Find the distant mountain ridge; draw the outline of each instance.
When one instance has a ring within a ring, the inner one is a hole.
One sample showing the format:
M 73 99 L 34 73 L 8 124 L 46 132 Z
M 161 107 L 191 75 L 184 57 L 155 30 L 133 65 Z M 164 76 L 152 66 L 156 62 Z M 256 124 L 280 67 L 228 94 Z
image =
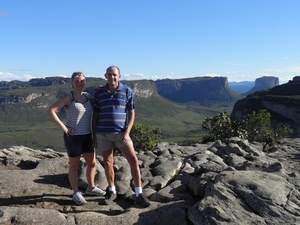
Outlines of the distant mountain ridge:
M 145 97 L 154 94 L 158 94 L 170 100 L 180 103 L 198 104 L 205 106 L 209 106 L 221 103 L 222 104 L 233 105 L 236 101 L 242 97 L 237 93 L 231 90 L 228 86 L 228 82 L 226 77 L 198 77 L 194 78 L 180 79 L 173 80 L 167 79 L 155 81 L 145 80 L 129 81 L 125 80 L 121 82 L 130 86 L 133 90 L 136 96 L 139 97 L 143 96 Z M 70 78 L 56 77 L 49 77 L 44 79 L 32 79 L 27 82 L 14 81 L 8 82 L 0 81 L 0 98 L 2 98 L 3 91 L 15 89 L 30 89 L 30 87 L 46 87 L 42 90 L 47 90 L 49 86 L 53 87 L 58 85 L 70 83 Z M 87 91 L 93 94 L 94 90 L 94 87 L 100 84 L 105 84 L 106 80 L 99 78 L 87 78 L 88 81 L 87 86 Z M 19 99 L 19 98 L 15 96 L 12 98 Z M 10 101 L 1 101 L 4 102 L 12 102 Z
M 133 81 L 121 80 L 121 82 L 126 84 L 131 87 L 135 95 L 136 101 L 136 122 L 152 126 L 162 128 L 162 140 L 180 143 L 190 143 L 190 140 L 198 140 L 203 132 L 201 129 L 201 122 L 204 118 L 213 116 L 225 111 L 230 113 L 236 101 L 243 97 L 229 88 L 226 77 L 198 77 L 186 79 L 151 81 L 153 80 L 143 80 Z M 56 77 L 49 77 L 44 79 L 33 79 L 26 82 L 16 81 L 6 82 L 4 81 L 0 82 L 0 130 L 1 138 L 0 147 L 5 147 L 13 145 L 22 145 L 35 148 L 43 146 L 50 147 L 54 149 L 63 148 L 60 130 L 49 119 L 46 114 L 47 108 L 63 95 L 67 92 L 71 90 L 70 78 Z M 106 79 L 87 77 L 86 91 L 93 95 L 95 86 L 106 84 Z M 58 115 L 64 120 L 65 114 L 62 110 Z
M 221 97 L 212 96 L 216 94 L 215 91 L 222 93 L 226 88 L 228 91 L 228 88 L 235 92 L 233 98 L 237 97 L 235 93 L 245 96 L 256 91 L 267 89 L 271 88 L 279 84 L 279 78 L 266 76 L 264 77 L 258 78 L 254 81 L 228 82 L 226 77 L 199 77 L 179 79 L 165 79 L 153 81 L 157 87 L 159 94 L 167 98 L 180 103 L 188 103 L 211 104 L 206 102 L 209 99 L 215 98 L 217 101 Z M 0 89 L 5 90 L 18 88 L 35 87 L 50 86 L 58 84 L 65 84 L 70 82 L 70 78 L 58 77 L 48 77 L 44 78 L 35 78 L 25 82 L 16 80 L 8 82 L 9 81 L 0 81 Z M 101 78 L 88 77 L 88 82 L 95 81 L 99 81 L 99 83 L 105 83 L 105 80 Z M 142 80 L 132 81 L 122 80 L 122 82 L 132 84 L 132 82 L 139 84 Z M 202 96 L 197 96 L 199 91 L 201 92 Z M 136 91 L 140 89 L 137 87 Z
M 265 90 L 257 91 L 236 102 L 232 111 L 231 116 L 232 119 L 241 121 L 243 117 L 249 115 L 254 111 L 256 112 L 261 109 L 266 109 L 271 115 L 271 122 L 273 126 L 284 125 L 288 125 L 294 129 L 294 137 L 300 137 L 300 116 L 299 112 L 300 104 L 300 77 L 296 75 L 293 80 L 281 85 L 277 85 L 272 88 Z
M 240 94 L 245 93 L 252 89 L 254 87 L 255 83 L 255 81 L 243 81 L 239 82 L 228 82 L 228 86 L 234 91 Z
M 273 87 L 279 84 L 279 79 L 276 77 L 264 77 L 256 79 L 254 87 L 245 93 L 236 93 L 237 87 L 245 86 L 250 87 L 251 82 L 235 83 L 231 83 L 231 88 L 226 77 L 194 77 L 196 78 L 174 79 L 165 79 L 154 81 L 148 80 L 126 81 L 128 80 L 121 81 L 131 87 L 137 98 L 142 97 L 148 97 L 152 95 L 159 95 L 177 103 L 184 104 L 197 104 L 208 107 L 221 105 L 224 106 L 233 106 L 236 101 L 247 95 L 256 91 L 268 89 Z M 23 102 L 27 102 L 39 96 L 45 95 L 44 91 L 57 88 L 59 91 L 58 95 L 64 92 L 63 88 L 60 89 L 61 85 L 66 85 L 70 84 L 70 78 L 58 77 L 48 77 L 44 78 L 32 79 L 26 82 L 14 81 L 9 82 L 5 81 L 0 81 L 0 104 L 5 104 Z M 87 91 L 92 95 L 94 95 L 94 86 L 106 84 L 106 80 L 99 78 L 89 78 L 88 76 Z M 43 88 L 36 93 L 37 89 L 31 89 L 34 87 L 40 87 Z
M 235 92 L 231 90 L 228 86 L 228 81 L 226 77 L 194 77 L 196 78 L 176 79 L 177 80 L 166 79 L 154 81 L 157 87 L 158 94 L 166 98 L 179 103 L 184 103 L 199 104 L 205 106 L 220 105 L 228 105 L 233 104 L 239 99 L 243 97 Z
M 41 148 L 64 149 L 61 133 L 60 129 L 47 118 L 46 112 L 50 105 L 56 101 L 67 92 L 72 90 L 69 78 L 48 78 L 46 79 L 37 79 L 26 82 L 14 81 L 0 83 L 0 132 L 1 138 L 0 147 L 9 147 L 13 145 L 21 145 L 36 148 Z M 131 87 L 135 95 L 136 103 L 136 122 L 142 124 L 147 124 L 153 127 L 160 127 L 163 141 L 170 141 L 178 143 L 187 142 L 199 139 L 201 133 L 200 126 L 194 121 L 201 121 L 206 117 L 212 117 L 220 112 L 216 109 L 212 109 L 200 106 L 186 106 L 169 100 L 159 95 L 155 83 L 150 80 L 128 81 L 125 80 L 121 82 Z M 95 86 L 106 84 L 106 80 L 98 78 L 88 78 L 85 91 L 87 91 L 93 96 Z M 60 110 L 59 117 L 65 122 L 65 115 L 64 110 Z
M 247 95 L 255 92 L 258 91 L 269 89 L 274 87 L 278 85 L 279 85 L 279 79 L 278 77 L 268 76 L 263 76 L 265 77 L 257 78 L 255 81 L 255 86 L 250 90 L 248 92 L 242 93 L 242 96 L 247 96 Z
M 230 88 L 243 96 L 247 96 L 247 95 L 257 91 L 264 90 L 271 88 L 272 88 L 277 85 L 279 85 L 279 79 L 278 77 L 270 76 L 262 76 L 264 77 L 257 78 L 254 82 L 250 81 L 234 82 L 228 82 L 228 84 Z

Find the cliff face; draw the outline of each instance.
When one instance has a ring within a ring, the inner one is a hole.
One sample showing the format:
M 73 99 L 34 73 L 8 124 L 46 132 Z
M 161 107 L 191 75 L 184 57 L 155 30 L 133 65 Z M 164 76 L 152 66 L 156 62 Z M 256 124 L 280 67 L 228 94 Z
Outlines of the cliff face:
M 255 80 L 255 84 L 253 88 L 249 91 L 245 93 L 241 94 L 244 96 L 248 96 L 246 95 L 253 93 L 257 91 L 269 89 L 274 87 L 278 85 L 279 85 L 279 79 L 278 77 L 274 77 L 264 76 L 265 77 L 258 78 Z
M 234 104 L 235 101 L 242 97 L 228 87 L 228 82 L 226 77 L 199 77 L 195 78 L 171 80 L 167 79 L 155 81 L 148 80 L 130 81 L 120 81 L 123 83 L 131 87 L 134 93 L 136 98 L 147 98 L 154 95 L 160 95 L 166 98 L 179 103 L 196 103 L 201 105 L 208 106 L 218 103 L 223 103 Z M 70 78 L 54 77 L 50 77 L 43 79 L 33 79 L 28 82 L 13 81 L 11 82 L 0 82 L 0 104 L 7 104 L 28 103 L 36 98 L 48 95 L 54 95 L 58 97 L 69 90 L 70 90 Z M 103 79 L 97 78 L 87 78 L 86 91 L 93 95 L 94 95 L 94 87 L 100 84 L 103 85 L 107 82 Z
M 157 85 L 158 94 L 173 101 L 180 103 L 197 103 L 201 105 L 207 106 L 222 102 L 223 103 L 233 103 L 237 100 L 241 98 L 241 96 L 231 90 L 228 86 L 228 81 L 226 77 L 199 77 L 195 78 L 182 79 L 174 80 L 166 79 L 155 81 L 156 87 Z
M 43 93 L 30 93 L 32 94 L 20 95 L 11 95 L 7 97 L 0 97 L 0 105 L 7 104 L 13 104 L 24 103 L 28 103 L 35 99 L 44 95 Z
M 272 125 L 276 126 L 285 124 L 289 126 L 294 129 L 294 136 L 299 138 L 300 134 L 300 77 L 294 77 L 294 79 L 285 84 L 279 85 L 267 90 L 255 92 L 240 100 L 236 102 L 232 111 L 231 116 L 232 119 L 241 121 L 243 117 L 261 109 L 266 109 L 271 115 L 271 121 Z
M 152 81 L 146 80 L 143 80 L 139 81 L 131 81 L 121 82 L 131 87 L 134 94 L 136 98 L 147 98 L 154 95 L 157 95 L 157 89 L 155 83 Z
M 70 80 L 69 78 L 55 78 L 37 79 L 33 79 L 28 82 L 21 82 L 17 81 L 7 82 L 0 82 L 0 105 L 13 104 L 17 104 L 30 103 L 34 100 L 45 102 L 46 101 L 40 97 L 51 96 L 51 95 L 59 97 L 68 91 L 71 90 L 69 86 Z M 134 81 L 122 82 L 132 88 L 136 98 L 147 98 L 158 93 L 155 85 L 153 81 L 142 80 L 144 81 L 132 82 Z M 85 91 L 89 92 L 93 97 L 94 93 L 94 87 L 100 84 L 106 82 L 102 79 L 97 79 L 95 78 L 85 86 L 87 87 Z M 56 85 L 57 89 L 53 90 L 51 87 L 55 86 Z

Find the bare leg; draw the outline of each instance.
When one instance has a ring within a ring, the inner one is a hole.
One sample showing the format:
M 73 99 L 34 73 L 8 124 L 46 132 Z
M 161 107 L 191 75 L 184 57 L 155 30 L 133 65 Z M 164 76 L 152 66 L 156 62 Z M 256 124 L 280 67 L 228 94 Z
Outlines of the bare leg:
M 139 166 L 138 161 L 138 159 L 135 153 L 133 145 L 131 145 L 121 148 L 120 149 L 120 150 L 123 154 L 127 160 L 129 164 L 131 169 L 131 173 L 134 183 L 135 187 L 141 187 L 141 178 Z
M 80 156 L 78 157 L 69 157 L 69 163 L 70 161 L 69 170 L 68 176 L 71 187 L 73 189 L 74 193 L 78 191 L 78 171 L 80 160 Z
M 96 154 L 94 153 L 83 153 L 83 156 L 85 160 L 87 167 L 86 172 L 86 176 L 88 184 L 88 188 L 91 189 L 95 186 L 94 183 L 95 176 L 96 172 Z
M 115 176 L 114 170 L 113 168 L 114 158 L 113 154 L 113 150 L 109 150 L 107 151 L 103 151 L 102 153 L 104 165 L 105 173 L 106 177 L 109 187 L 115 186 L 114 182 Z

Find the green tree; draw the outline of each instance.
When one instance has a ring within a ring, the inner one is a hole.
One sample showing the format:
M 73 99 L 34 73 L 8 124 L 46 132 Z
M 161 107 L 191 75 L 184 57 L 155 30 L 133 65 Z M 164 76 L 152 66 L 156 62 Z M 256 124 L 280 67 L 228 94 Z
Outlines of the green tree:
M 130 132 L 130 136 L 134 144 L 135 150 L 139 152 L 144 151 L 153 150 L 161 140 L 161 130 L 158 128 L 152 128 L 148 125 L 144 125 L 136 123 L 135 122 Z
M 251 142 L 255 141 L 260 142 L 263 144 L 263 148 L 265 149 L 267 145 L 273 145 L 275 140 L 274 132 L 271 127 L 271 115 L 267 110 L 263 109 L 264 110 L 259 110 L 257 113 L 254 111 L 249 115 L 243 118 L 242 126 L 246 132 L 246 138 Z
M 242 127 L 246 130 L 247 134 L 247 139 L 250 141 L 258 141 L 262 140 L 267 136 L 273 132 L 271 128 L 271 114 L 265 110 L 259 110 L 257 114 L 254 110 L 251 115 L 249 115 L 243 118 Z
M 202 128 L 208 132 L 208 135 L 204 136 L 203 142 L 219 140 L 224 141 L 229 138 L 236 136 L 241 138 L 248 139 L 250 142 L 255 141 L 263 143 L 263 150 L 265 150 L 268 145 L 270 146 L 274 144 L 276 140 L 289 136 L 294 132 L 289 126 L 285 125 L 274 128 L 271 127 L 271 114 L 267 110 L 263 109 L 244 117 L 241 122 L 237 121 L 232 121 L 227 113 L 222 113 L 212 118 L 205 118 L 202 122 Z
M 229 115 L 225 112 L 223 112 L 218 115 L 211 118 L 205 118 L 202 122 L 202 128 L 209 133 L 207 134 L 209 135 L 204 136 L 204 142 L 211 141 L 220 140 L 224 140 L 228 138 L 232 137 L 233 133 L 232 124 Z

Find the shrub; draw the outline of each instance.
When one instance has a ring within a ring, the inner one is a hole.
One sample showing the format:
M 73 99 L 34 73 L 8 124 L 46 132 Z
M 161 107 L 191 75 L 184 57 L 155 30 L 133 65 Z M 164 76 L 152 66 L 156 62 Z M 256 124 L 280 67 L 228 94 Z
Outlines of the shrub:
M 135 150 L 139 152 L 144 151 L 153 150 L 161 140 L 161 130 L 158 128 L 152 128 L 148 125 L 144 125 L 136 123 L 135 122 L 130 132 L 130 136 L 134 144 Z
M 271 124 L 271 115 L 268 111 L 264 109 L 257 112 L 253 112 L 249 115 L 244 117 L 243 118 L 242 122 L 236 121 L 231 121 L 229 115 L 225 112 L 221 113 L 213 118 L 205 118 L 202 122 L 202 128 L 208 132 L 208 135 L 204 136 L 202 143 L 203 142 L 219 140 L 224 141 L 229 138 L 236 136 L 241 138 L 248 139 L 250 142 L 255 141 L 263 143 L 263 149 L 264 151 L 267 145 L 272 146 L 276 140 L 289 136 L 294 132 L 289 126 L 285 125 L 276 127 L 272 129 Z
M 202 128 L 209 133 L 208 134 L 204 136 L 204 140 L 203 142 L 219 140 L 224 140 L 228 138 L 232 137 L 233 133 L 232 124 L 229 115 L 225 112 L 223 112 L 216 116 L 211 118 L 205 118 L 202 122 Z
M 271 117 L 270 113 L 265 110 L 259 110 L 258 113 L 254 112 L 254 111 L 249 115 L 243 118 L 242 126 L 246 132 L 247 139 L 250 141 L 259 141 L 261 142 L 265 140 L 268 136 L 272 135 L 273 132 L 271 128 Z

